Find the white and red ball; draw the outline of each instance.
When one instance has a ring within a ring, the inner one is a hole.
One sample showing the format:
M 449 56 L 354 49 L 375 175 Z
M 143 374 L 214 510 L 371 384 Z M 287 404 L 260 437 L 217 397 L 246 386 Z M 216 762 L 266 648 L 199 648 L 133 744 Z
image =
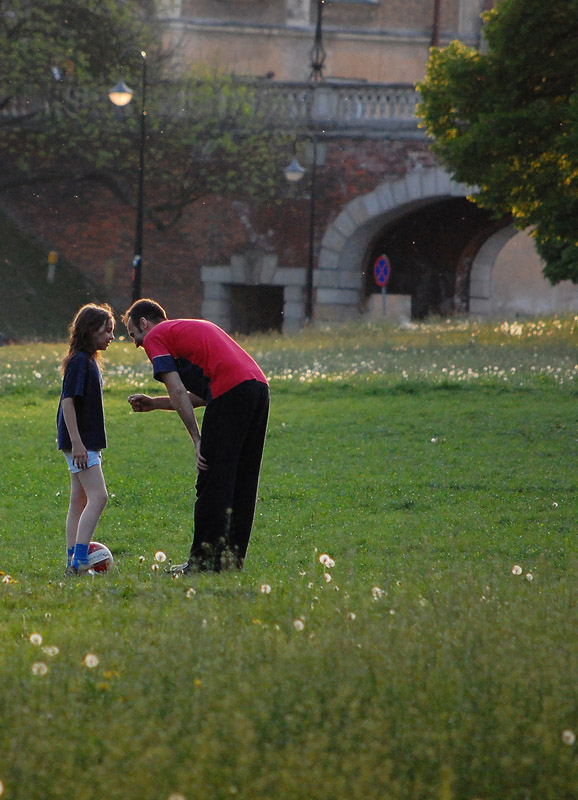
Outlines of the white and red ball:
M 107 546 L 101 543 L 93 541 L 89 544 L 88 561 L 91 569 L 98 573 L 105 573 L 109 571 L 113 564 L 114 560 L 111 552 Z

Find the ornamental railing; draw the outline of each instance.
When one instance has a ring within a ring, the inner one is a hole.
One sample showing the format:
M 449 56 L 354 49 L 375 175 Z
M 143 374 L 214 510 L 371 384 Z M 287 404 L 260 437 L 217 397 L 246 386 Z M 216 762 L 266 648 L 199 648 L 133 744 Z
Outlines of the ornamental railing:
M 265 81 L 249 81 L 250 90 L 245 97 L 268 124 L 278 127 L 301 128 L 332 132 L 347 131 L 361 135 L 366 132 L 416 131 L 418 126 L 416 115 L 419 96 L 413 84 L 400 84 L 370 83 L 349 81 L 309 83 Z M 97 98 L 74 87 L 58 86 L 59 91 L 50 97 L 40 95 L 27 99 L 8 99 L 0 107 L 0 123 L 27 117 L 38 117 L 65 105 L 69 111 L 80 107 L 106 108 L 105 93 Z M 199 113 L 198 99 L 193 90 L 170 84 L 164 87 L 162 107 L 164 114 L 194 119 Z M 226 97 L 214 98 L 214 109 L 217 114 L 227 115 L 229 102 Z

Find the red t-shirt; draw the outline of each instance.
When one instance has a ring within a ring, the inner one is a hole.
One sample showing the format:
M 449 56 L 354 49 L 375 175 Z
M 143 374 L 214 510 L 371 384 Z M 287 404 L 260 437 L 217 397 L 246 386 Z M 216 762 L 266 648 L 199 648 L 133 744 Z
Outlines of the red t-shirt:
M 178 371 L 186 388 L 207 400 L 215 398 L 247 380 L 256 380 L 267 384 L 265 375 L 250 355 L 223 330 L 210 321 L 194 319 L 179 319 L 164 321 L 154 326 L 144 339 L 143 346 L 153 366 L 154 376 L 158 381 L 162 372 Z M 210 396 L 206 391 L 207 382 Z M 200 387 L 205 385 L 205 393 Z

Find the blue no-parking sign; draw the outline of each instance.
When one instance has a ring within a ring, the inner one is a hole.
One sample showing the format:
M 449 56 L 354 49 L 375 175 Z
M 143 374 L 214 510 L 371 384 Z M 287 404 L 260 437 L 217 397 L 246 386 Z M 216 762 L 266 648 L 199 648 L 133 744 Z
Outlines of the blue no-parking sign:
M 391 273 L 391 266 L 389 260 L 385 254 L 381 254 L 374 262 L 374 278 L 377 285 L 382 288 L 386 286 L 389 280 Z

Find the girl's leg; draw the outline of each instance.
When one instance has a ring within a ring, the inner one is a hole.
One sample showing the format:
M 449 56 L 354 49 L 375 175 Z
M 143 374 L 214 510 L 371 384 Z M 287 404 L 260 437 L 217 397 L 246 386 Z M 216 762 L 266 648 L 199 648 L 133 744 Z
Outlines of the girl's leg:
M 76 542 L 80 544 L 89 545 L 101 515 L 107 503 L 108 495 L 101 466 L 96 465 L 85 470 L 75 474 L 84 493 L 86 498 L 86 503 L 78 521 Z
M 86 494 L 78 478 L 78 474 L 70 473 L 71 483 L 69 507 L 66 522 L 66 534 L 67 548 L 69 551 L 74 548 L 77 538 L 79 521 L 87 502 Z

